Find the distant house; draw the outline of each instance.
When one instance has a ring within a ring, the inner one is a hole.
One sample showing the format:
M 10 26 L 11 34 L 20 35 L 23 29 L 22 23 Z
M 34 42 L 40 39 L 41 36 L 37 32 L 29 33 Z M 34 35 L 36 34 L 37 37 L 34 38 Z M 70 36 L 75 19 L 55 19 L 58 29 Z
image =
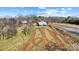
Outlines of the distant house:
M 27 24 L 27 21 L 25 20 L 21 22 L 23 23 L 21 24 Z
M 21 23 L 23 27 L 27 27 L 28 23 L 26 20 L 22 20 L 24 21 L 21 21 Z
M 44 21 L 39 21 L 41 22 L 37 22 L 36 25 L 39 26 L 47 26 L 47 23 Z

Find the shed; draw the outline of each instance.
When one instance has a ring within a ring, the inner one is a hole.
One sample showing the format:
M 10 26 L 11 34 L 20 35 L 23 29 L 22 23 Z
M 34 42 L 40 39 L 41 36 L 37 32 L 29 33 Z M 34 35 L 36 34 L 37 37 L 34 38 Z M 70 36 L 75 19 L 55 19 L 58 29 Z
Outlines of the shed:
M 44 21 L 40 21 L 39 23 L 38 21 L 36 25 L 39 26 L 47 26 L 47 23 Z

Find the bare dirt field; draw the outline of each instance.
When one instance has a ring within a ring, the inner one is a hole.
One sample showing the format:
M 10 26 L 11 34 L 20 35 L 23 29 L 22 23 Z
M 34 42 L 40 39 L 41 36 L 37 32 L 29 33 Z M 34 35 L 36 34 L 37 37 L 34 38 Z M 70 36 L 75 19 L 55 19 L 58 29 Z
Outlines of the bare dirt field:
M 32 32 L 30 37 L 29 37 L 28 41 L 26 41 L 22 50 L 25 51 L 78 51 L 79 49 L 79 45 L 76 41 L 75 43 L 73 39 L 75 39 L 69 35 L 69 33 L 65 30 L 64 30 L 61 28 L 53 26 L 34 26 L 34 28 L 33 32 Z

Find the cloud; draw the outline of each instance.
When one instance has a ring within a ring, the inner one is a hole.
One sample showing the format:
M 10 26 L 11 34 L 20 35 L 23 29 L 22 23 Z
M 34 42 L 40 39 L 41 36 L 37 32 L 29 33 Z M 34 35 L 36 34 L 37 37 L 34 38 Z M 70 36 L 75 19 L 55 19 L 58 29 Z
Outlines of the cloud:
M 67 11 L 63 10 L 59 11 L 61 10 L 53 9 L 47 9 L 47 10 L 42 12 L 38 12 L 38 16 L 53 16 L 57 15 L 61 16 L 58 14 L 62 14 L 60 15 L 67 13 Z
M 24 10 L 25 13 L 28 11 Z
M 3 15 L 7 15 L 7 13 L 5 12 L 2 13 Z
M 32 13 L 35 12 L 31 10 L 30 12 Z
M 68 10 L 72 10 L 72 8 L 67 8 Z
M 65 10 L 63 11 L 59 11 L 59 13 L 63 14 L 67 13 Z
M 2 12 L 1 14 L 0 12 L 0 17 L 4 17 L 9 15 L 8 14 L 7 12 Z M 10 14 L 10 16 L 11 16 L 11 15 Z
M 39 11 L 38 10 L 37 14 L 43 13 Z
M 65 10 L 65 8 L 61 8 L 61 10 Z
M 52 16 L 57 13 L 58 13 L 58 10 L 52 9 L 47 9 L 44 13 L 43 15 L 48 16 Z
M 46 7 L 37 7 L 40 9 L 46 9 Z
M 26 13 L 30 12 L 28 13 L 33 13 L 35 11 L 30 10 L 30 11 L 25 10 L 22 12 Z
M 0 12 L 0 17 L 6 17 L 4 16 L 8 17 L 12 17 L 17 15 L 17 13 L 13 12 L 15 13 L 4 12 Z
M 47 13 L 57 13 L 59 11 L 55 9 L 48 9 L 44 12 Z
M 0 12 L 0 16 L 7 16 L 9 14 L 6 12 L 2 12 L 1 14 Z
M 55 14 L 59 13 L 63 14 L 66 13 L 66 10 L 60 10 L 52 9 L 48 9 L 44 12 L 46 13 Z
M 52 16 L 50 15 L 54 14 L 58 13 L 58 10 L 54 9 L 47 9 L 44 13 L 47 15 Z

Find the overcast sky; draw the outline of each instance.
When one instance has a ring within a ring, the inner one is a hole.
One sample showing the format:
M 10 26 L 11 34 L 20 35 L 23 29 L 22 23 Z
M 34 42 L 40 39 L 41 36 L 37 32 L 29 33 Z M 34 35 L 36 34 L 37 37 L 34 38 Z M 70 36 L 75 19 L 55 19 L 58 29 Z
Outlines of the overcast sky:
M 69 7 L 0 7 L 0 17 L 9 16 L 23 15 L 31 15 L 44 16 L 79 16 L 79 8 L 77 7 L 71 7 L 73 8 Z

